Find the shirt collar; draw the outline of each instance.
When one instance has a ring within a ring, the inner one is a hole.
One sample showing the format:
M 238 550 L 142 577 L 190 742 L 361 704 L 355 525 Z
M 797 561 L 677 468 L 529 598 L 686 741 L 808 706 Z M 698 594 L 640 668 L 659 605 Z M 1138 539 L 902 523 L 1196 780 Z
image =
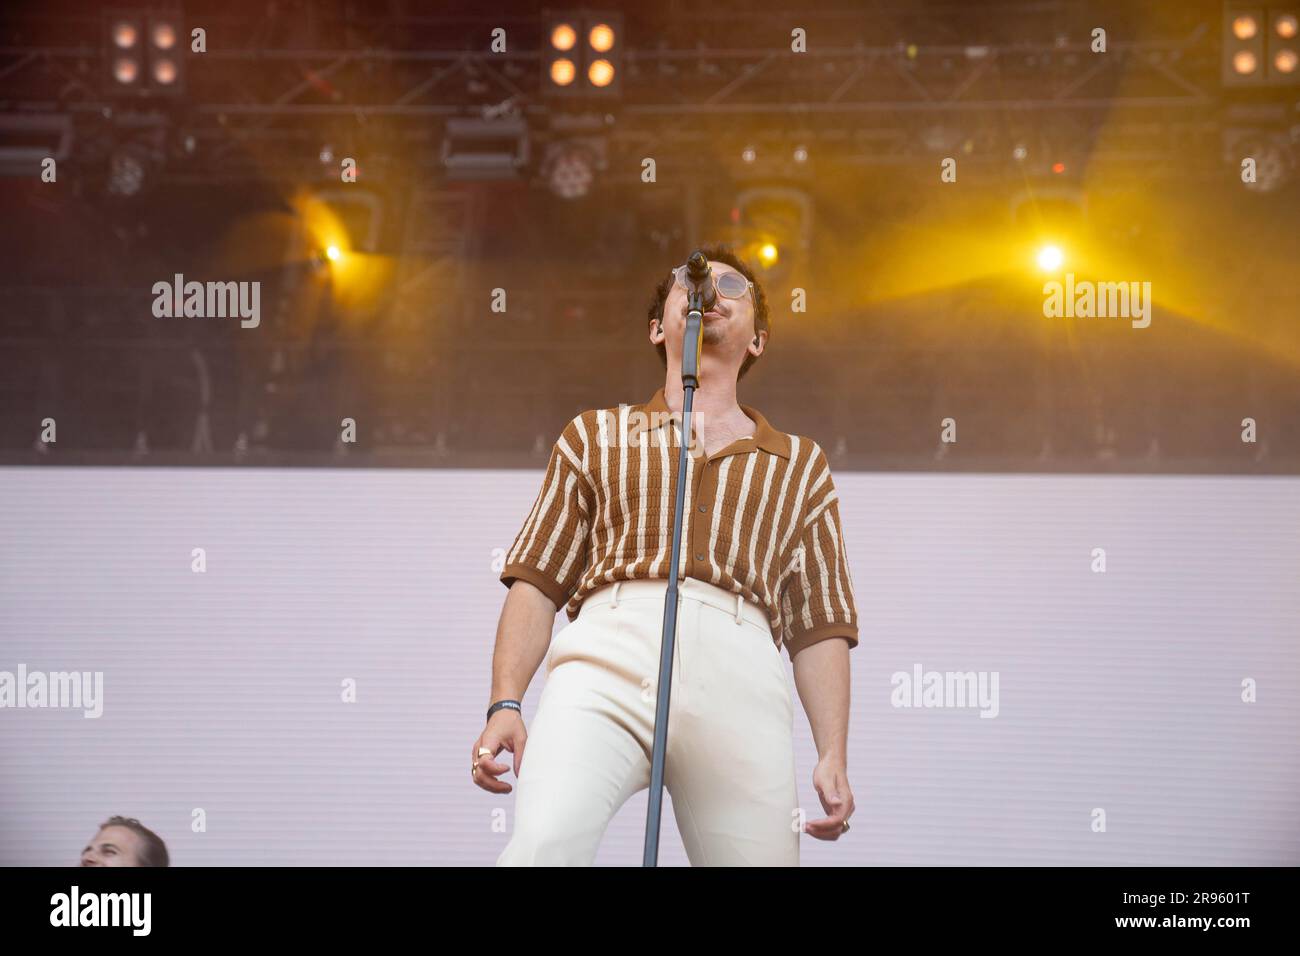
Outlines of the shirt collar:
M 740 440 L 733 444 L 737 453 L 747 452 L 759 448 L 786 459 L 790 458 L 791 443 L 789 436 L 773 428 L 762 414 L 752 407 L 738 402 L 740 408 L 755 424 L 753 437 Z M 640 420 L 632 420 L 629 424 L 629 438 L 636 440 L 642 426 L 648 428 L 653 424 L 660 427 L 667 422 L 669 415 L 674 420 L 680 420 L 680 414 L 671 411 L 664 397 L 665 388 L 661 386 L 647 402 L 637 407 L 645 416 Z

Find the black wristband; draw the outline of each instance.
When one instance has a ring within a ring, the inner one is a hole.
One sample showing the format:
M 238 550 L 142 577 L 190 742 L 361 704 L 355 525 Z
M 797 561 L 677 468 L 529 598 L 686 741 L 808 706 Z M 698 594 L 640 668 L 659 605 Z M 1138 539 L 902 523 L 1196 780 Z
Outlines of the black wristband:
M 512 709 L 521 713 L 521 706 L 519 702 L 515 700 L 501 700 L 492 704 L 487 711 L 488 720 L 497 711 L 503 709 Z

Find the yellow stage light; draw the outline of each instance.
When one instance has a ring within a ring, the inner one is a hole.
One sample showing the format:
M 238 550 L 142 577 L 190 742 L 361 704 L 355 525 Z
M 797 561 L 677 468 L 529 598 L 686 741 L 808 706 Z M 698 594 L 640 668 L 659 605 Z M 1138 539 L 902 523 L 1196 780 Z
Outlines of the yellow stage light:
M 551 65 L 551 69 L 550 73 L 552 81 L 559 86 L 566 86 L 572 83 L 575 77 L 575 68 L 574 64 L 571 60 L 562 58 L 554 61 Z
M 607 24 L 602 23 L 595 26 L 589 31 L 589 43 L 594 50 L 601 53 L 607 52 L 613 47 L 615 37 L 614 30 Z
M 114 77 L 119 83 L 126 84 L 134 83 L 137 78 L 139 70 L 139 65 L 137 61 L 133 59 L 125 57 L 120 57 L 115 61 L 114 68 Z
M 593 62 L 589 68 L 588 77 L 593 86 L 600 87 L 606 87 L 612 82 L 615 70 L 609 60 L 601 59 Z
M 326 250 L 326 255 L 329 260 L 334 261 L 338 261 L 342 255 L 341 251 L 337 245 L 329 245 Z
M 775 264 L 779 257 L 778 247 L 774 244 L 769 242 L 761 245 L 758 251 L 759 259 L 763 266 L 769 267 Z
M 1278 73 L 1287 74 L 1295 73 L 1300 58 L 1294 50 L 1284 49 L 1277 52 L 1274 59 L 1274 67 Z
M 130 22 L 122 21 L 114 25 L 112 34 L 115 45 L 122 49 L 128 49 L 135 45 L 138 35 L 136 27 Z
M 1232 28 L 1234 36 L 1240 40 L 1245 40 L 1253 38 L 1258 33 L 1258 24 L 1256 20 L 1253 16 L 1245 15 L 1236 17 L 1233 21 Z
M 177 37 L 175 28 L 171 24 L 165 23 L 159 23 L 154 25 L 152 32 L 152 37 L 153 43 L 158 49 L 169 50 L 175 45 Z
M 1289 14 L 1283 14 L 1276 19 L 1275 24 L 1275 29 L 1278 36 L 1288 40 L 1296 37 L 1299 25 L 1296 16 Z
M 1247 75 L 1255 72 L 1258 64 L 1257 58 L 1253 52 L 1245 50 L 1241 50 L 1234 54 L 1232 61 L 1233 68 L 1239 75 Z
M 1056 272 L 1064 262 L 1064 255 L 1060 248 L 1054 245 L 1046 245 L 1040 249 L 1037 255 L 1037 263 L 1040 269 L 1047 272 Z
M 573 27 L 568 24 L 559 24 L 552 29 L 551 36 L 551 43 L 554 49 L 562 51 L 567 51 L 573 48 L 576 41 L 576 33 Z
M 153 67 L 153 73 L 155 81 L 161 85 L 168 85 L 174 83 L 177 78 L 177 69 L 175 63 L 169 59 L 161 59 L 154 62 Z

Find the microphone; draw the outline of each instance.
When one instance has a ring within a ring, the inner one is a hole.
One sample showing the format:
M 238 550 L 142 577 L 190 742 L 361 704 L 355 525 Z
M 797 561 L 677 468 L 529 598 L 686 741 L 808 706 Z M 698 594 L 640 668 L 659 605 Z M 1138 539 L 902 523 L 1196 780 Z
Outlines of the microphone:
M 686 275 L 689 289 L 698 292 L 701 297 L 701 311 L 706 312 L 712 309 L 716 303 L 716 287 L 712 276 L 711 267 L 707 258 L 702 252 L 697 250 L 688 258 L 687 263 Z

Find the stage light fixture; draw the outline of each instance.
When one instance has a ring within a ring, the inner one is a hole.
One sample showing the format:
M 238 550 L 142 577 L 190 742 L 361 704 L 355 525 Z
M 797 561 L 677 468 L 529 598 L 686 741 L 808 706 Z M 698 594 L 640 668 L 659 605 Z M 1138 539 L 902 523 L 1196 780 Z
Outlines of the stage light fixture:
M 442 146 L 442 160 L 449 179 L 466 180 L 472 179 L 513 180 L 527 164 L 530 147 L 529 127 L 520 117 L 509 116 L 494 119 L 464 118 L 449 118 L 446 123 Z
M 155 60 L 153 64 L 153 77 L 155 82 L 161 86 L 165 86 L 175 82 L 177 77 L 177 70 L 174 62 L 167 59 Z
M 562 57 L 552 62 L 551 67 L 551 81 L 560 86 L 567 86 L 573 83 L 576 73 L 573 61 Z
M 1300 23 L 1295 5 L 1242 6 L 1231 2 L 1225 5 L 1222 38 L 1222 83 L 1228 87 L 1296 86 L 1300 81 L 1300 43 L 1297 39 Z
M 113 77 L 116 82 L 125 86 L 135 83 L 139 74 L 139 61 L 129 57 L 120 57 L 115 60 L 113 68 Z
M 168 22 L 154 23 L 151 35 L 151 39 L 154 47 L 161 50 L 170 50 L 175 46 L 177 37 L 174 25 Z
M 606 53 L 614 47 L 615 35 L 613 28 L 606 23 L 599 23 L 590 29 L 588 36 L 588 41 L 592 49 L 600 53 Z
M 181 33 L 180 13 L 163 11 L 151 13 L 149 31 L 151 68 L 150 73 L 156 88 L 170 94 L 179 92 L 183 73 L 183 64 L 179 41 Z
M 180 50 L 181 18 L 178 9 L 108 9 L 103 12 L 105 52 L 110 92 L 139 97 L 165 94 L 173 97 L 182 91 L 183 63 Z
M 110 195 L 121 197 L 129 197 L 137 195 L 147 183 L 150 163 L 150 157 L 145 149 L 135 144 L 127 144 L 114 150 L 109 159 L 107 190 Z
M 811 196 L 804 189 L 772 183 L 752 186 L 741 191 L 735 199 L 730 240 L 733 245 L 765 271 L 769 280 L 780 282 L 787 278 L 804 262 L 810 249 L 813 230 L 814 209 Z
M 1300 63 L 1300 45 L 1297 41 L 1297 32 L 1298 22 L 1296 13 L 1291 11 L 1272 9 L 1270 13 L 1271 19 L 1271 28 L 1269 42 L 1268 70 L 1269 78 L 1275 84 L 1294 85 L 1297 81 L 1297 67 Z
M 1263 8 L 1239 8 L 1225 7 L 1223 17 L 1221 76 L 1224 86 L 1235 87 L 1259 85 L 1263 82 L 1262 69 L 1264 47 L 1261 27 L 1265 20 Z
M 607 87 L 613 81 L 615 70 L 608 60 L 600 59 L 592 63 L 588 71 L 588 79 L 594 87 Z
M 113 44 L 120 49 L 126 50 L 134 47 L 138 39 L 138 28 L 135 22 L 127 20 L 117 20 L 112 27 L 112 34 Z
M 570 23 L 559 23 L 552 28 L 550 36 L 553 49 L 563 52 L 571 50 L 576 42 L 576 32 Z
M 572 200 L 582 198 L 588 194 L 595 179 L 596 168 L 602 163 L 600 144 L 596 141 L 580 139 L 564 142 L 553 143 L 548 146 L 543 162 L 543 174 L 552 193 L 561 199 Z
M 547 39 L 541 59 L 543 92 L 551 96 L 570 99 L 615 97 L 621 95 L 622 57 L 622 14 L 608 12 L 571 10 L 567 11 L 550 11 L 544 15 L 542 35 Z
M 140 56 L 140 19 L 116 14 L 108 22 L 110 75 L 115 89 L 135 89 L 138 85 L 142 63 Z

